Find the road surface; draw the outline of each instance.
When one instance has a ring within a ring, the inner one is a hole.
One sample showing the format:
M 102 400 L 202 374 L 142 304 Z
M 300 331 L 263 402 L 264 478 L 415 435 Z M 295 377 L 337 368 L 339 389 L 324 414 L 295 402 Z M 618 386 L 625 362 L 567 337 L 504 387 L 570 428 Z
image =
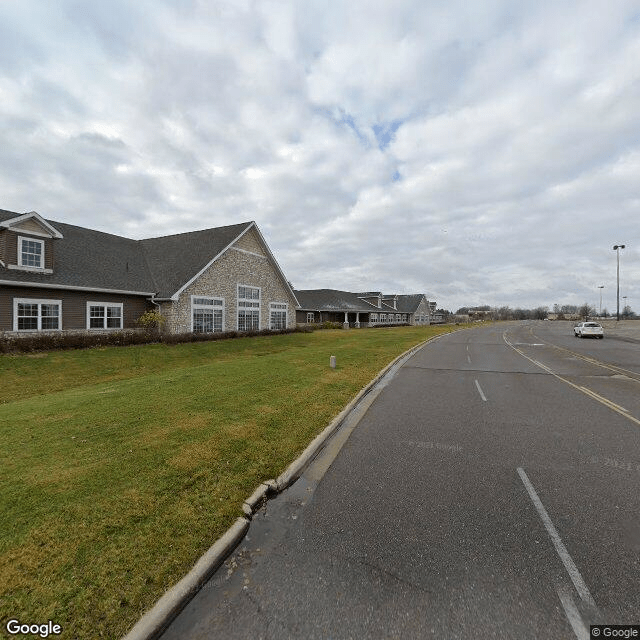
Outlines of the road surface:
M 410 359 L 381 391 L 342 447 L 336 441 L 293 487 L 256 515 L 246 540 L 165 632 L 163 640 L 207 638 L 428 638 L 589 639 L 589 624 L 640 624 L 640 344 L 608 336 L 603 340 L 576 340 L 567 323 L 522 322 L 459 331 L 432 342 Z

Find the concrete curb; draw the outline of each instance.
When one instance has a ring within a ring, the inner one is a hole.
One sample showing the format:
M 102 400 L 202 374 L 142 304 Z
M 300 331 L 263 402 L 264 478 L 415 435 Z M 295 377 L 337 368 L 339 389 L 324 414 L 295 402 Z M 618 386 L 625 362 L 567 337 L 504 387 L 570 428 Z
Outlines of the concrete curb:
M 147 611 L 126 636 L 123 640 L 150 640 L 158 637 L 175 617 L 193 597 L 215 571 L 243 539 L 250 524 L 249 520 L 241 517 L 224 533 L 196 563 L 186 576 L 164 594 L 151 610 Z
M 200 558 L 186 576 L 164 594 L 149 611 L 144 614 L 123 640 L 154 640 L 161 634 L 204 584 L 241 542 L 250 526 L 250 521 L 254 513 L 265 504 L 268 499 L 282 492 L 297 480 L 323 448 L 326 443 L 360 401 L 366 396 L 391 369 L 410 357 L 427 344 L 454 331 L 450 331 L 430 338 L 406 351 L 396 358 L 377 374 L 375 378 L 361 390 L 331 422 L 308 446 L 298 458 L 275 480 L 269 480 L 261 483 L 243 503 L 242 509 L 246 517 L 240 517 Z

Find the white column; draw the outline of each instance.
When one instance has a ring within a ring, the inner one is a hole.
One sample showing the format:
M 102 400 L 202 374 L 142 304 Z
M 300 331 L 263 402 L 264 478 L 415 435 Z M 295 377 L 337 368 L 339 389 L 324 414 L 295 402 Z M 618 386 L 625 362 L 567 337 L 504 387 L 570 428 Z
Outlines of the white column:
M 348 316 L 348 312 L 344 312 L 345 317 L 344 318 L 343 328 L 346 329 L 350 328 L 349 327 Z
M 360 326 L 359 313 L 358 311 L 357 314 L 356 321 L 354 326 L 357 328 L 361 327 Z

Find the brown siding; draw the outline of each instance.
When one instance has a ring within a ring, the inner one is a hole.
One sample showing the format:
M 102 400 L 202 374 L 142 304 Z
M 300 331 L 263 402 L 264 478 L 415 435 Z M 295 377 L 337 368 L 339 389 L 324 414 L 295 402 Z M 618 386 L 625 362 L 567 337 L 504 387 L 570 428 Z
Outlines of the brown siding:
M 45 268 L 50 269 L 54 269 L 54 243 L 53 239 L 30 235 L 27 233 L 17 233 L 12 230 L 0 234 L 2 238 L 0 241 L 0 258 L 8 265 L 18 265 L 18 237 L 31 238 L 35 240 L 44 241 L 45 261 Z
M 5 264 L 7 263 L 6 254 L 6 241 L 8 233 L 4 230 L 0 230 L 0 258 Z
M 8 231 L 6 235 L 5 246 L 5 253 L 6 257 L 5 264 L 17 265 L 17 240 L 18 236 L 15 232 Z
M 14 298 L 26 298 L 62 301 L 62 330 L 86 330 L 86 305 L 88 301 L 112 303 L 123 303 L 123 328 L 134 328 L 136 319 L 147 310 L 156 308 L 147 299 L 141 296 L 132 296 L 94 292 L 87 292 L 67 291 L 55 289 L 20 287 L 11 287 L 0 285 L 0 331 L 13 331 L 13 306 Z

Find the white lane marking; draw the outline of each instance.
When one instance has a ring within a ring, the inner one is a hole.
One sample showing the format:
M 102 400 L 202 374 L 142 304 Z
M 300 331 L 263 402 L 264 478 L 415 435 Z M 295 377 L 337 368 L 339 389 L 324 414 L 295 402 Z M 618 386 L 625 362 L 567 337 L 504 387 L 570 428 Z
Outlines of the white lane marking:
M 519 467 L 517 471 L 528 493 L 542 520 L 545 527 L 551 538 L 555 548 L 582 600 L 595 608 L 595 602 L 590 592 L 579 571 L 563 543 L 545 508 L 537 494 L 532 484 L 523 469 Z
M 469 355 L 467 355 L 467 359 L 469 364 L 471 364 L 471 359 Z
M 581 616 L 574 602 L 569 589 L 558 587 L 557 592 L 563 606 L 567 618 L 578 640 L 589 640 L 590 636 L 590 633 L 583 621 Z
M 487 399 L 484 394 L 477 379 L 475 380 L 475 384 L 480 395 L 483 401 L 487 402 Z

